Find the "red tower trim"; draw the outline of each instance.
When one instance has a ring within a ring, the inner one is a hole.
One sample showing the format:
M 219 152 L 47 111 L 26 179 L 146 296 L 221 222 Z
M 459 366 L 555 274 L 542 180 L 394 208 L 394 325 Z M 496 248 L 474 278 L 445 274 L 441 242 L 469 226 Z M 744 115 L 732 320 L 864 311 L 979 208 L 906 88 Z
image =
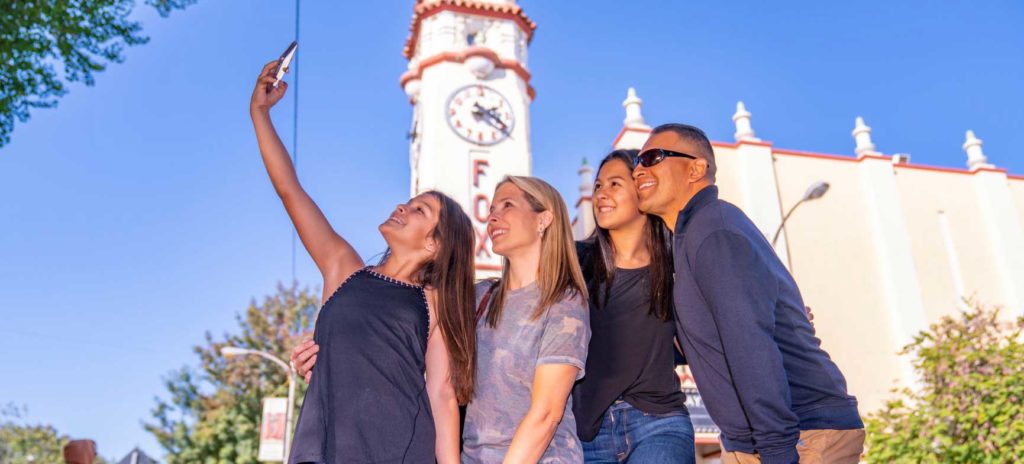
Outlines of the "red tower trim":
M 414 57 L 417 40 L 422 20 L 440 12 L 446 11 L 511 20 L 515 21 L 527 35 L 527 42 L 529 43 L 537 26 L 534 22 L 527 17 L 519 5 L 499 4 L 470 0 L 417 0 L 410 28 L 410 34 L 406 42 L 403 53 L 406 58 Z

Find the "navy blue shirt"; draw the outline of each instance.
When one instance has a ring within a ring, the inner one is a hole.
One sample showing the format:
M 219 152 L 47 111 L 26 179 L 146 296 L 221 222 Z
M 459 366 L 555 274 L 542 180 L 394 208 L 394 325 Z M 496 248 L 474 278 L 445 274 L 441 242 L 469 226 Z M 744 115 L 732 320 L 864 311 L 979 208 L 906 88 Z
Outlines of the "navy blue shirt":
M 677 333 L 708 412 L 721 431 L 725 450 L 760 454 L 763 464 L 799 462 L 796 447 L 801 430 L 822 429 L 842 430 L 863 428 L 855 398 L 847 394 L 846 381 L 838 368 L 821 347 L 807 318 L 799 288 L 764 236 L 739 208 L 718 198 L 717 186 L 709 186 L 697 193 L 680 213 L 674 230 L 673 249 L 675 276 L 674 287 Z

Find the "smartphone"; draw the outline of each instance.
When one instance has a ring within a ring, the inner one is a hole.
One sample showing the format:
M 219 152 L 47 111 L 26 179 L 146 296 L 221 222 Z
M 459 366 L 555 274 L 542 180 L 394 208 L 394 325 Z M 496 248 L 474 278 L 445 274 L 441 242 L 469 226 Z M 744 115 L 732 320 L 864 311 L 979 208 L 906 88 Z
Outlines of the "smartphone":
M 276 72 L 276 79 L 273 85 L 276 89 L 286 73 L 288 72 L 290 64 L 293 59 L 297 49 L 298 44 L 297 41 L 293 41 L 284 52 L 283 52 L 278 61 L 278 66 Z

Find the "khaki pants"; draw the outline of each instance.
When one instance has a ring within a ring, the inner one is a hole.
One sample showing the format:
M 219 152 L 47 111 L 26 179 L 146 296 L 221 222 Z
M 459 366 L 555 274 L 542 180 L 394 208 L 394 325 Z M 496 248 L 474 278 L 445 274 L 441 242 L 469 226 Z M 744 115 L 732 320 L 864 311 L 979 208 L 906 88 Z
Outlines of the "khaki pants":
M 800 440 L 797 445 L 801 464 L 857 464 L 864 449 L 865 433 L 864 429 L 854 429 L 852 430 L 808 430 L 800 432 Z M 740 452 L 730 452 L 722 450 L 721 464 L 760 464 L 759 455 Z

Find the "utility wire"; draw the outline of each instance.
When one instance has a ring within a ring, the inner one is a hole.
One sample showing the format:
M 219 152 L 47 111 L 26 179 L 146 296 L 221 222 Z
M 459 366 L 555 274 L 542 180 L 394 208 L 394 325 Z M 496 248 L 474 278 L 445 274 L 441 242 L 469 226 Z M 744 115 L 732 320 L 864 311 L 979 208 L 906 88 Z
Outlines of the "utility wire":
M 293 128 L 292 159 L 294 168 L 296 172 L 296 177 L 298 174 L 298 116 L 299 65 L 300 51 L 296 50 L 292 65 L 291 66 L 294 71 L 293 78 L 294 83 L 293 100 Z M 291 249 L 291 274 L 292 282 L 296 283 L 296 246 L 297 232 L 293 224 L 292 232 Z M 294 40 L 298 43 L 300 32 L 300 0 L 295 0 L 295 36 Z

